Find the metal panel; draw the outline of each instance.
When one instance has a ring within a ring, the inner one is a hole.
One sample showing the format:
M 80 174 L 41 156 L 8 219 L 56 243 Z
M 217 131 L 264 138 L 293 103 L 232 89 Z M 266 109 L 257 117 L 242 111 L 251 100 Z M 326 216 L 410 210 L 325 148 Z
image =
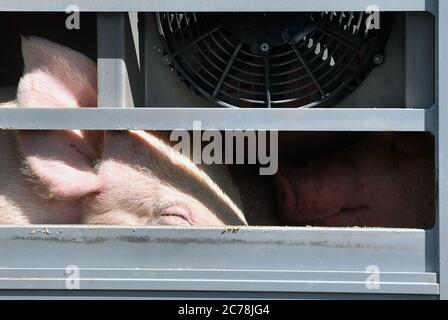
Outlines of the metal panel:
M 138 20 L 136 13 L 100 13 L 97 18 L 98 46 L 98 105 L 100 108 L 105 107 L 131 107 L 138 106 L 143 104 L 143 76 L 140 71 L 139 54 L 140 56 L 138 26 L 137 28 Z
M 404 69 L 408 59 L 403 59 L 405 53 L 406 21 L 406 13 L 401 13 L 396 16 L 394 26 L 386 46 L 385 63 L 380 66 L 376 66 L 362 82 L 357 89 L 335 105 L 334 108 L 369 108 L 373 106 L 378 106 L 391 108 L 410 107 L 417 107 L 430 108 L 434 103 L 434 89 L 430 93 L 430 98 L 425 100 L 421 99 L 416 103 L 406 104 L 405 94 L 406 88 L 405 76 L 411 80 L 411 74 Z M 145 47 L 144 61 L 143 63 L 145 75 L 145 105 L 155 107 L 205 107 L 218 106 L 194 90 L 181 78 L 172 65 L 164 65 L 163 60 L 165 53 L 158 31 L 158 27 L 151 12 L 140 16 L 144 18 L 144 38 L 142 42 Z M 424 84 L 418 92 L 419 95 L 429 95 L 424 89 L 433 86 L 433 71 L 434 67 L 432 63 L 420 63 L 417 67 L 411 66 L 417 79 L 421 79 L 418 84 Z M 421 48 L 417 42 L 423 37 L 427 43 L 427 34 L 434 33 L 434 27 L 432 22 L 432 30 L 423 34 L 419 33 L 413 37 L 408 34 L 409 38 L 415 39 L 413 49 L 418 55 L 419 60 L 427 57 L 430 62 L 434 57 L 433 49 Z M 415 16 L 422 16 L 433 18 L 430 14 L 419 12 Z M 431 27 L 431 21 L 429 21 L 430 26 L 425 26 L 425 31 Z
M 35 226 L 25 228 L 5 227 L 0 234 L 0 289 L 65 289 L 67 276 L 65 272 L 66 267 L 76 265 L 79 269 L 80 288 L 91 290 L 162 290 L 210 291 L 299 292 L 310 292 L 398 294 L 420 294 L 437 295 L 439 290 L 434 271 L 435 266 L 429 267 L 427 262 L 436 260 L 425 250 L 425 239 L 431 231 L 387 229 L 268 228 L 210 228 L 130 228 L 114 227 L 110 228 L 92 227 L 75 228 L 68 226 Z M 374 289 L 368 287 L 372 265 L 378 273 L 378 287 Z M 29 261 L 34 261 L 30 269 Z
M 106 130 L 111 129 L 160 130 L 193 129 L 194 121 L 201 121 L 201 129 L 244 129 L 267 130 L 312 131 L 395 131 L 418 132 L 431 131 L 435 128 L 436 114 L 433 110 L 411 109 L 229 109 L 215 108 L 211 109 L 191 108 L 187 109 L 179 108 L 159 108 L 119 109 L 115 108 L 95 109 L 88 108 L 80 109 L 34 109 L 0 108 L 0 129 L 65 129 Z
M 436 246 L 434 232 L 416 230 L 285 228 L 197 229 L 153 228 L 45 227 L 29 228 L 5 227 L 0 229 L 0 289 L 0 295 L 17 294 L 17 289 L 26 289 L 21 294 L 31 294 L 30 289 L 40 289 L 42 294 L 52 295 L 46 289 L 64 290 L 66 266 L 77 264 L 81 269 L 81 285 L 92 292 L 80 291 L 79 295 L 102 295 L 98 289 L 114 289 L 120 295 L 130 288 L 145 295 L 182 295 L 177 290 L 186 290 L 185 295 L 208 296 L 204 291 L 226 290 L 250 295 L 249 291 L 258 291 L 261 295 L 268 291 L 277 296 L 307 293 L 374 293 L 380 297 L 391 293 L 427 295 L 432 298 L 440 293 L 440 297 L 448 299 L 448 252 L 445 245 Z M 56 110 L 52 109 L 0 109 L 0 129 L 192 129 L 193 121 L 202 120 L 202 129 L 249 129 L 315 131 L 431 131 L 438 133 L 439 193 L 438 238 L 440 244 L 448 244 L 448 147 L 445 141 L 448 137 L 448 96 L 446 92 L 448 64 L 439 63 L 437 77 L 440 110 L 364 110 L 283 110 L 161 109 L 131 110 L 109 109 Z M 187 0 L 166 1 L 120 0 L 96 1 L 78 0 L 78 6 L 85 11 L 266 11 L 363 10 L 372 3 L 367 0 L 311 0 L 295 1 Z M 103 14 L 99 31 L 117 38 L 102 42 L 106 47 L 100 47 L 100 106 L 120 106 L 131 105 L 122 91 L 112 102 L 105 103 L 107 90 L 123 89 L 129 78 L 124 80 L 128 66 L 120 48 L 107 46 L 122 43 L 127 16 Z M 64 11 L 71 1 L 56 1 L 0 0 L 0 11 Z M 382 10 L 419 11 L 435 11 L 437 2 L 433 0 L 380 0 L 375 2 Z M 371 264 L 380 269 L 380 290 L 367 290 L 365 279 L 370 274 L 365 270 Z M 437 58 L 441 61 L 448 59 L 447 36 L 442 32 L 437 35 L 440 44 Z M 440 11 L 439 30 L 447 30 L 448 3 L 438 0 Z M 109 79 L 104 72 L 117 70 Z M 440 289 L 436 277 L 436 271 L 439 277 Z M 68 295 L 68 291 L 56 291 Z
M 434 72 L 435 38 L 434 31 L 435 27 L 434 22 L 434 16 L 427 14 L 408 12 L 406 15 L 406 48 L 405 52 L 406 70 L 406 106 L 413 108 L 421 108 L 435 103 L 434 94 L 435 94 L 434 81 L 435 77 Z
M 379 290 L 368 289 L 366 282 L 370 275 L 368 272 L 348 273 L 323 272 L 319 273 L 309 272 L 291 272 L 279 271 L 275 272 L 229 271 L 189 270 L 180 271 L 143 269 L 135 270 L 106 269 L 102 270 L 80 269 L 79 288 L 91 290 L 103 290 L 188 291 L 212 291 L 217 290 L 227 292 L 249 291 L 254 292 L 282 292 L 337 293 L 346 292 L 357 293 L 437 295 L 439 291 L 435 273 L 421 274 L 398 274 L 379 273 L 378 277 L 385 280 L 378 282 Z M 40 270 L 36 269 L 31 270 L 17 269 L 12 270 L 0 268 L 0 290 L 24 290 L 28 289 L 39 290 L 67 290 L 66 281 L 74 281 L 68 278 L 65 269 Z
M 438 187 L 439 195 L 438 212 L 439 210 L 438 221 L 439 237 L 438 241 L 439 245 L 439 281 L 441 290 L 439 295 L 443 299 L 448 299 L 448 250 L 447 246 L 448 242 L 448 152 L 448 95 L 447 91 L 448 87 L 448 64 L 445 62 L 448 61 L 448 36 L 446 30 L 448 30 L 448 2 L 440 0 L 439 3 L 439 13 L 437 21 L 438 27 L 438 43 L 437 68 L 437 73 L 436 82 L 438 94 L 439 116 L 438 145 Z
M 167 107 L 171 106 L 182 107 L 213 107 L 213 103 L 199 95 L 186 84 L 172 67 L 164 64 L 163 59 L 165 54 L 165 50 L 161 42 L 154 16 L 152 13 L 140 14 L 140 17 L 143 21 L 143 25 L 144 31 L 142 32 L 145 36 L 141 43 L 144 48 L 144 53 L 142 56 L 142 63 L 145 75 L 145 104 L 154 107 Z
M 436 7 L 436 0 L 376 0 L 373 4 L 371 0 L 302 0 L 298 1 L 284 0 L 270 1 L 272 0 L 259 0 L 255 1 L 249 0 L 173 0 L 169 1 L 161 0 L 129 0 L 125 1 L 119 0 L 78 0 L 74 3 L 83 11 L 124 11 L 208 11 L 323 11 L 365 11 L 368 6 L 374 4 L 384 11 L 433 11 Z M 68 6 L 74 4 L 72 0 L 42 0 L 38 1 L 20 0 L 0 0 L 0 11 L 65 11 Z
M 352 300 L 384 300 L 388 299 L 392 300 L 437 300 L 439 295 L 409 295 L 393 294 L 389 295 L 383 294 L 369 294 L 331 293 L 298 293 L 290 292 L 286 293 L 276 292 L 229 292 L 209 291 L 205 292 L 197 291 L 116 291 L 73 290 L 69 291 L 65 290 L 0 290 L 0 299 L 13 300 L 44 300 L 48 299 L 55 300 L 60 300 L 69 299 L 74 300 L 78 299 L 111 300 L 117 299 L 121 300 L 132 299 L 146 300 L 144 299 L 159 300 L 163 300 L 167 299 L 174 300 L 224 300 L 251 300 L 255 299 L 260 300 L 272 300 L 276 299 L 289 300 L 295 299 L 310 300 L 320 299 L 337 300 L 347 299 Z

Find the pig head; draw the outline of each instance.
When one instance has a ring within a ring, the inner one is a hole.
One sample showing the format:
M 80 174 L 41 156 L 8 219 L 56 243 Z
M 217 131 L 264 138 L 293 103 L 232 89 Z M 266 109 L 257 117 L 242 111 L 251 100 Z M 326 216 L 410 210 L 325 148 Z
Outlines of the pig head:
M 246 220 L 239 208 L 206 173 L 154 135 L 143 131 L 115 131 L 103 132 L 81 131 L 17 131 L 19 132 L 0 132 L 0 223 L 28 224 L 67 223 L 134 225 L 168 225 L 201 226 L 246 225 Z M 18 107 L 54 107 L 60 108 L 97 107 L 96 64 L 80 53 L 41 38 L 23 38 L 24 74 L 19 84 L 16 103 Z
M 330 226 L 341 227 L 376 227 L 431 228 L 435 220 L 435 194 L 434 143 L 431 135 L 394 133 L 369 134 L 353 145 L 332 154 L 327 154 L 311 161 L 307 165 L 300 167 L 283 167 L 275 177 L 278 199 L 278 210 L 285 222 L 295 225 Z

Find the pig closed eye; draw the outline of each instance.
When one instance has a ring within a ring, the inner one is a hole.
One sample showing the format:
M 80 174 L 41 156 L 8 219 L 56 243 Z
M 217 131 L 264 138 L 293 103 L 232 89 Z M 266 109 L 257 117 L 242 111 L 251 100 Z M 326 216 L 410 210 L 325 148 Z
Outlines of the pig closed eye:
M 167 206 L 161 210 L 159 218 L 157 219 L 157 223 L 161 225 L 168 225 L 187 226 L 191 226 L 193 225 L 192 221 L 191 212 L 188 207 L 183 204 L 173 204 Z

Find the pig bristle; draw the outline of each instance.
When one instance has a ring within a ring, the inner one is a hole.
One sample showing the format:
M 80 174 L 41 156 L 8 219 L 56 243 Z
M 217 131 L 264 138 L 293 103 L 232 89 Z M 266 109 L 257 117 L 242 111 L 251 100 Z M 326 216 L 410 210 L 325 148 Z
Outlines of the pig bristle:
M 144 131 L 129 131 L 132 133 L 147 141 L 154 147 L 158 149 L 161 153 L 166 155 L 172 162 L 176 161 L 176 165 L 181 167 L 192 174 L 192 176 L 197 177 L 202 184 L 208 187 L 210 191 L 211 191 L 229 207 L 243 223 L 247 225 L 247 222 L 243 213 L 238 207 L 220 187 L 203 171 L 196 166 L 189 158 L 165 144 L 164 141 Z

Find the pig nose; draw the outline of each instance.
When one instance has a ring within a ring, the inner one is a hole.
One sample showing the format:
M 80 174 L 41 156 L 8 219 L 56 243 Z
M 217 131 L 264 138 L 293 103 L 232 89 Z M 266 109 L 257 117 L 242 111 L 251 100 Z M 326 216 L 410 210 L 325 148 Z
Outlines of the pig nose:
M 298 197 L 290 181 L 286 177 L 287 171 L 280 169 L 274 177 L 274 183 L 276 188 L 277 196 L 277 203 L 278 213 L 282 219 L 288 222 L 293 222 L 298 201 Z

